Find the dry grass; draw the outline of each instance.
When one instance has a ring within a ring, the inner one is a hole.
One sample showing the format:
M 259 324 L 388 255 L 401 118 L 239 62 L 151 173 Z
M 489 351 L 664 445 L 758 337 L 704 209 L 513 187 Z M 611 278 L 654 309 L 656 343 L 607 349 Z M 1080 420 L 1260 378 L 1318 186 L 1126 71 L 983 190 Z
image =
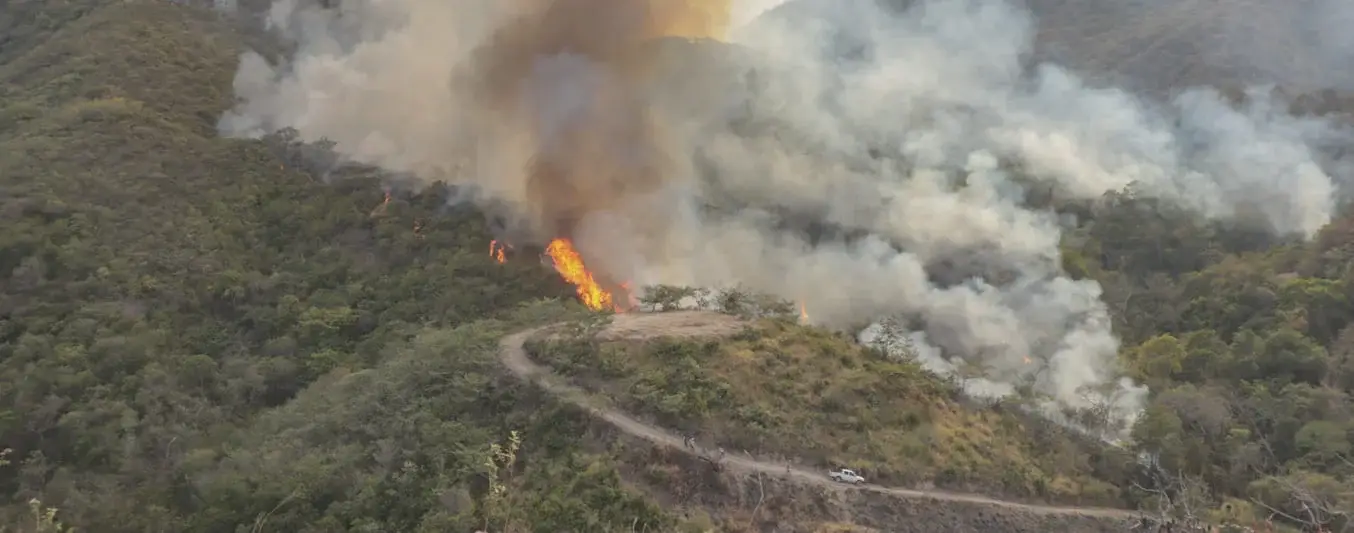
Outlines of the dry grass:
M 697 434 L 704 445 L 749 451 L 764 457 L 793 457 L 811 467 L 851 466 L 879 483 L 908 486 L 937 486 L 1011 497 L 1067 503 L 1115 504 L 1119 495 L 1113 485 L 1096 479 L 1090 451 L 1059 431 L 1042 428 L 1036 438 L 1019 418 L 1000 409 L 966 407 L 952 386 L 910 363 L 890 361 L 833 332 L 772 321 L 746 323 L 727 318 L 701 325 L 709 316 L 658 314 L 622 318 L 606 333 L 588 341 L 560 340 L 527 345 L 537 360 L 605 395 L 626 410 L 651 418 L 661 425 Z M 721 338 L 663 338 L 664 333 L 688 334 L 710 330 L 726 335 Z

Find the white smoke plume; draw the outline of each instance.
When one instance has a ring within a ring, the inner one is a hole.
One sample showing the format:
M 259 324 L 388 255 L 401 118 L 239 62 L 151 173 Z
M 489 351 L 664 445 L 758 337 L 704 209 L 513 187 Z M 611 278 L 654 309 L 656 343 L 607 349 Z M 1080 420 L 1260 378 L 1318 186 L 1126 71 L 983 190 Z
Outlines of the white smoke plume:
M 1027 382 L 1062 408 L 1105 406 L 1125 425 L 1135 418 L 1146 392 L 1117 373 L 1117 340 L 1095 281 L 1069 279 L 1060 268 L 1060 218 L 1023 202 L 1027 184 L 1051 184 L 1068 197 L 1093 198 L 1129 185 L 1222 219 L 1244 211 L 1261 214 L 1277 232 L 1311 234 L 1331 219 L 1336 188 L 1309 143 L 1330 137 L 1332 125 L 1289 116 L 1258 93 L 1247 108 L 1235 109 L 1208 88 L 1189 91 L 1159 106 L 1112 87 L 1093 87 L 1055 64 L 1026 68 L 1035 23 L 1029 14 L 1004 0 L 922 0 L 893 12 L 869 0 L 803 1 L 758 15 L 775 3 L 659 0 L 554 0 L 546 3 L 481 0 L 349 0 L 336 10 L 278 0 L 269 20 L 298 47 L 282 66 L 246 53 L 234 84 L 241 103 L 220 121 L 223 134 L 247 137 L 290 126 L 307 139 L 329 138 L 346 157 L 433 180 L 477 186 L 484 197 L 513 206 L 539 240 L 572 237 L 590 267 L 606 280 L 703 286 L 743 285 L 805 303 L 816 321 L 843 326 L 899 315 L 915 325 L 914 340 L 931 369 L 951 373 L 961 364 L 981 369 L 984 394 L 1001 394 Z M 804 219 L 838 228 L 852 238 L 809 238 L 795 226 Z M 725 38 L 733 44 L 660 39 L 672 35 Z

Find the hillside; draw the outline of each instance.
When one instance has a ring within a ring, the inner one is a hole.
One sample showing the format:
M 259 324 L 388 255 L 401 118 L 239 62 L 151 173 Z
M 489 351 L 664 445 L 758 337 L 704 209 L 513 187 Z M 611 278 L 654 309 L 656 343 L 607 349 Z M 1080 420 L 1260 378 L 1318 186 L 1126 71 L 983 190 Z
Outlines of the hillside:
M 1113 506 L 1158 517 L 1341 530 L 1354 510 L 1354 268 L 1354 215 L 1344 214 L 1309 242 L 1280 239 L 1249 228 L 1201 220 L 1164 204 L 1124 193 L 1085 203 L 1033 198 L 1078 221 L 1061 246 L 1066 272 L 1100 282 L 1120 339 L 1122 370 L 1152 388 L 1149 407 L 1122 450 L 1100 445 L 1018 409 L 1025 397 L 994 404 L 966 399 L 952 382 L 924 371 L 917 362 L 857 346 L 846 335 L 775 318 L 700 317 L 701 337 L 664 339 L 661 334 L 556 337 L 529 344 L 530 355 L 605 406 L 663 432 L 694 432 L 702 445 L 811 472 L 846 464 L 894 490 L 843 490 L 805 478 L 720 470 L 677 447 L 625 433 L 577 403 L 519 378 L 502 364 L 500 342 L 509 335 L 560 322 L 592 327 L 601 319 L 573 302 L 573 288 L 529 253 L 498 263 L 485 252 L 493 236 L 485 218 L 441 185 L 410 192 L 378 169 L 337 164 L 323 146 L 302 144 L 285 131 L 257 140 L 220 138 L 214 124 L 232 102 L 231 81 L 241 50 L 272 46 L 211 12 L 166 2 L 57 0 L 0 5 L 0 452 L 0 532 L 55 531 L 43 513 L 81 532 L 550 531 L 1092 531 L 1081 512 L 1035 513 L 1053 504 Z M 1209 65 L 1160 70 L 1171 53 L 1137 63 L 1116 54 L 1177 49 L 1140 44 L 1200 30 L 1211 10 L 1111 39 L 1086 57 L 1182 79 L 1212 76 Z M 1108 22 L 1067 15 L 1082 22 L 1060 25 L 1075 44 Z M 941 505 L 908 491 L 933 486 L 967 494 Z M 684 90 L 720 90 L 690 76 Z
M 383 208 L 379 176 L 367 172 L 329 186 L 280 138 L 268 142 L 218 139 L 213 124 L 230 102 L 230 79 L 243 41 L 212 14 L 166 3 L 23 3 L 3 9 L 6 32 L 0 55 L 0 388 L 0 449 L 7 450 L 0 480 L 6 503 L 0 521 L 13 531 L 31 531 L 30 498 L 59 509 L 58 519 L 82 531 L 231 531 L 258 521 L 289 531 L 359 527 L 399 532 L 451 519 L 432 494 L 469 485 L 469 476 L 507 434 L 502 417 L 522 395 L 520 388 L 506 386 L 496 399 L 478 394 L 496 373 L 472 357 L 475 335 L 488 335 L 522 303 L 571 293 L 555 274 L 537 264 L 498 265 L 483 253 L 490 238 L 480 214 L 445 207 L 447 190 L 395 195 Z M 597 487 L 622 506 L 645 505 L 620 491 L 604 466 L 588 472 L 530 469 L 539 487 Z M 578 506 L 531 514 L 534 521 L 585 520 L 631 524 L 638 514 Z M 443 389 L 439 406 L 388 398 L 366 401 L 352 393 L 380 394 L 380 379 L 399 384 L 396 391 Z M 466 381 L 427 383 L 426 369 L 401 358 L 410 353 L 433 358 Z M 552 452 L 588 465 L 566 438 Z M 284 460 L 286 449 L 305 450 L 307 461 Z M 364 411 L 375 406 L 399 410 L 397 418 Z M 458 421 L 440 430 L 418 419 Z M 426 484 L 422 489 L 396 490 L 391 483 Z M 440 358 L 448 350 L 467 353 L 461 360 Z M 393 455 L 374 463 L 370 459 L 378 449 Z M 529 443 L 548 436 L 527 430 Z M 557 422 L 568 415 L 542 415 Z
M 1041 52 L 1067 66 L 1090 73 L 1113 73 L 1117 79 L 1145 89 L 1164 90 L 1191 85 L 1221 85 L 1259 83 L 1280 83 L 1301 92 L 1332 88 L 1354 90 L 1354 78 L 1338 66 L 1353 58 L 1354 51 L 1338 29 L 1353 13 L 1341 2 L 1327 1 L 1286 2 L 1272 0 L 1104 1 L 1030 0 L 1026 2 L 1039 17 L 1038 36 Z
M 501 340 L 500 361 L 521 379 L 532 381 L 546 391 L 574 405 L 587 408 L 598 426 L 606 426 L 621 445 L 611 448 L 630 473 L 665 501 L 732 518 L 763 530 L 799 529 L 805 522 L 829 523 L 847 515 L 854 524 L 902 532 L 975 531 L 1043 532 L 1047 531 L 1116 532 L 1128 527 L 1136 513 L 1122 509 L 1028 504 L 973 493 L 940 491 L 930 488 L 911 489 L 889 484 L 877 478 L 848 487 L 830 478 L 822 468 L 797 464 L 792 458 L 768 455 L 765 449 L 727 451 L 708 440 L 631 417 L 621 406 L 573 385 L 570 381 L 535 363 L 528 353 L 527 343 L 548 347 L 587 341 L 634 343 L 688 341 L 712 343 L 755 333 L 749 321 L 706 311 L 630 313 L 519 331 Z M 648 450 L 636 453 L 634 443 Z
M 696 436 L 702 446 L 748 451 L 758 457 L 775 457 L 821 471 L 848 465 L 873 481 L 887 486 L 929 486 L 1015 498 L 1069 504 L 1125 505 L 1117 485 L 1125 485 L 1124 461 L 1103 458 L 1105 451 L 1035 417 L 1018 416 L 1009 410 L 980 408 L 965 400 L 954 384 L 934 376 L 912 361 L 894 361 L 831 332 L 769 320 L 735 326 L 732 338 L 622 338 L 542 339 L 527 346 L 533 358 L 610 399 L 621 409 L 642 415 L 661 425 Z
M 3 531 L 45 531 L 44 512 L 79 531 L 442 531 L 481 527 L 502 531 L 650 531 L 738 529 L 747 510 L 711 508 L 686 517 L 660 508 L 662 492 L 633 490 L 642 479 L 629 466 L 653 447 L 614 451 L 586 416 L 506 376 L 492 358 L 496 339 L 509 331 L 578 316 L 579 306 L 531 302 L 573 294 L 557 275 L 529 258 L 497 265 L 485 252 L 490 236 L 480 213 L 445 206 L 450 191 L 440 188 L 383 197 L 383 176 L 373 169 L 335 168 L 320 151 L 280 135 L 257 141 L 221 139 L 212 126 L 230 102 L 230 77 L 245 37 L 211 13 L 167 4 L 87 1 L 7 7 L 0 79 L 0 304 L 0 478 Z M 802 531 L 849 531 L 850 515 L 813 512 L 784 520 Z M 521 436 L 514 467 L 495 475 L 494 449 L 512 449 L 510 431 Z M 506 499 L 495 499 L 486 478 L 511 490 Z M 821 493 L 820 507 L 836 508 L 831 493 Z M 784 493 L 810 495 L 791 485 Z
M 1025 0 L 1016 3 L 1027 7 L 1034 16 L 1033 55 L 1038 60 L 1052 61 L 1094 80 L 1141 91 L 1168 93 L 1190 86 L 1238 87 L 1250 84 L 1277 83 L 1298 94 L 1334 89 L 1346 92 L 1354 90 L 1354 79 L 1343 66 L 1354 57 L 1354 49 L 1344 31 L 1354 11 L 1338 0 L 1285 1 L 1281 0 Z M 831 12 L 845 5 L 870 3 L 874 0 L 825 1 L 821 0 L 789 0 L 772 11 L 772 16 L 833 19 Z M 882 3 L 899 12 L 917 4 L 911 0 L 886 0 Z M 842 35 L 848 41 L 861 37 Z

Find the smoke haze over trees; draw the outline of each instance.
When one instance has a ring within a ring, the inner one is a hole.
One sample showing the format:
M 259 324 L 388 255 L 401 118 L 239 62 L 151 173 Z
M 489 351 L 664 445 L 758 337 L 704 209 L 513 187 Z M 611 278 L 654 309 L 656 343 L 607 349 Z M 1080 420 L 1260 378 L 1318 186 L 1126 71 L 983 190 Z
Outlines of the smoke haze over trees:
M 275 67 L 247 53 L 234 82 L 241 101 L 221 122 L 223 133 L 250 136 L 289 126 L 308 139 L 330 139 L 347 158 L 422 177 L 474 186 L 486 198 L 508 204 L 520 221 L 514 233 L 539 242 L 562 236 L 574 239 L 588 264 L 614 287 L 624 282 L 722 286 L 737 283 L 805 303 L 821 323 L 843 326 L 900 314 L 918 330 L 915 339 L 940 361 L 966 361 L 986 369 L 988 379 L 1009 384 L 1033 377 L 1039 390 L 1063 406 L 1084 407 L 1088 397 L 1111 403 L 1126 423 L 1140 408 L 1145 392 L 1115 370 L 1119 343 L 1096 282 L 1064 273 L 1059 247 L 1072 214 L 1029 201 L 1036 190 L 1064 203 L 1094 203 L 1106 193 L 1129 190 L 1219 221 L 1256 226 L 1279 235 L 1309 236 L 1331 220 L 1346 167 L 1320 152 L 1320 145 L 1348 133 L 1325 119 L 1289 115 L 1286 104 L 1257 89 L 1236 106 L 1210 87 L 1185 90 L 1168 101 L 1149 100 L 1112 87 L 1095 86 L 1053 63 L 1031 63 L 1037 21 L 1021 7 L 1003 0 L 921 1 L 889 9 L 869 0 L 792 2 L 755 17 L 735 7 L 742 24 L 728 28 L 719 2 L 621 2 L 566 0 L 516 7 L 499 2 L 406 0 L 353 6 L 351 14 L 288 0 L 275 4 L 271 21 L 298 45 L 296 55 Z M 855 235 L 850 239 L 809 239 L 785 225 L 786 217 L 813 220 Z
M 1341 83 L 1339 38 L 1302 44 L 1270 35 L 1329 36 L 1344 4 L 1251 2 L 1116 2 L 1128 15 L 1103 22 L 1070 2 L 917 2 L 885 9 L 871 2 L 643 3 L 582 19 L 533 9 L 602 9 L 608 2 L 381 1 L 235 3 L 273 24 L 266 39 L 189 3 L 62 1 L 9 3 L 0 10 L 0 451 L 5 524 L 27 525 L 30 498 L 59 509 L 58 518 L 87 531 L 223 531 L 261 520 L 275 529 L 434 531 L 496 523 L 548 530 L 630 529 L 636 516 L 660 530 L 680 521 L 627 486 L 584 418 L 504 378 L 491 356 L 494 340 L 514 328 L 577 316 L 578 308 L 531 301 L 572 297 L 572 289 L 530 256 L 495 262 L 485 251 L 496 237 L 524 246 L 567 235 L 609 283 L 745 287 L 804 305 L 815 323 L 855 330 L 885 317 L 902 326 L 922 368 L 959 377 L 970 392 L 1011 392 L 1050 413 L 1109 411 L 1125 454 L 1042 445 L 985 448 L 979 436 L 1019 433 L 1010 416 L 943 414 L 872 418 L 867 399 L 904 386 L 848 378 L 832 334 L 786 327 L 804 367 L 755 375 L 806 377 L 804 390 L 853 401 L 843 427 L 890 433 L 900 445 L 876 457 L 931 457 L 902 450 L 952 448 L 971 484 L 1048 500 L 1088 498 L 1058 481 L 1136 471 L 1136 457 L 1152 457 L 1167 476 L 1097 477 L 1097 499 L 1146 506 L 1151 490 L 1205 493 L 1201 509 L 1302 523 L 1305 508 L 1350 509 L 1354 373 L 1354 224 L 1344 211 L 1350 141 L 1338 93 L 1309 94 Z M 745 396 L 747 411 L 722 412 L 661 387 L 645 391 L 645 406 L 680 407 L 685 417 L 768 421 L 741 438 L 798 434 L 782 421 L 813 420 L 793 398 Z M 497 481 L 515 491 L 511 506 L 481 497 L 483 462 L 512 429 L 522 429 L 522 472 Z M 646 372 L 713 391 L 740 383 L 714 365 L 693 365 L 681 350 Z M 934 377 L 912 369 L 908 381 L 949 392 Z M 1304 58 L 1287 64 L 1267 44 Z M 775 347 L 772 336 L 739 342 Z M 775 453 L 806 452 L 785 441 Z

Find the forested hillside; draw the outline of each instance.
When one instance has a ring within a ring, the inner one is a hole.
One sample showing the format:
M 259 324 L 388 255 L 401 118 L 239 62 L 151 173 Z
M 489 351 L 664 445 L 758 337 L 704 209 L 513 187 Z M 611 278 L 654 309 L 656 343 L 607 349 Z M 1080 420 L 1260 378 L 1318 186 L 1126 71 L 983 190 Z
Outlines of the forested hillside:
M 1149 516 L 1242 527 L 1341 531 L 1354 507 L 1354 401 L 1354 361 L 1354 278 L 1348 257 L 1354 249 L 1349 215 L 1338 219 L 1309 242 L 1279 240 L 1256 228 L 1205 222 L 1164 204 L 1122 192 L 1085 205 L 1052 203 L 1060 211 L 1080 213 L 1090 221 L 1065 239 L 1064 267 L 1076 276 L 1099 279 L 1124 343 L 1120 362 L 1126 373 L 1151 387 L 1149 407 L 1133 428 L 1131 441 L 1114 446 L 1098 444 L 1027 413 L 1038 406 L 1038 396 L 1019 395 L 971 409 L 956 408 L 949 400 L 963 398 L 956 384 L 923 373 L 918 365 L 854 348 L 837 336 L 772 321 L 724 342 L 671 340 L 646 343 L 597 339 L 539 342 L 530 346 L 535 357 L 613 401 L 660 424 L 693 432 L 722 446 L 806 462 L 819 469 L 848 463 L 889 484 L 922 484 L 1059 503 L 1098 503 L 1140 510 Z M 1087 430 L 1107 421 L 1093 409 L 1066 414 Z M 691 289 L 668 288 L 650 298 L 655 307 L 675 307 L 673 297 Z M 728 306 L 726 293 L 714 299 Z
M 1064 267 L 1076 276 L 1098 279 L 1124 342 L 1120 362 L 1126 373 L 1151 387 L 1151 401 L 1125 448 L 1089 446 L 1027 417 L 1019 434 L 1006 434 L 1022 402 L 1034 407 L 1037 397 L 1010 398 L 970 414 L 946 405 L 941 399 L 958 396 L 956 389 L 918 374 L 919 368 L 861 354 L 834 337 L 773 325 L 723 343 L 691 342 L 639 344 L 595 341 L 537 344 L 535 356 L 628 408 L 666 425 L 707 434 L 722 446 L 757 449 L 773 457 L 794 457 L 821 467 L 851 463 L 879 478 L 1063 502 L 1106 502 L 1160 515 L 1258 527 L 1268 520 L 1280 527 L 1345 528 L 1354 505 L 1354 464 L 1350 457 L 1354 423 L 1354 324 L 1351 216 L 1340 217 L 1309 242 L 1275 239 L 1259 228 L 1206 222 L 1169 206 L 1125 191 L 1082 205 L 1050 201 L 1055 210 L 1079 213 L 1090 221 L 1064 239 Z M 1070 414 L 1087 428 L 1104 421 L 1093 411 Z
M 90 2 L 29 2 L 4 8 L 4 40 L 0 50 L 0 365 L 0 449 L 8 449 L 0 480 L 7 509 L 0 518 L 13 531 L 30 531 L 29 499 L 59 508 L 58 519 L 83 531 L 231 531 L 265 519 L 269 530 L 415 530 L 428 514 L 430 531 L 439 531 L 437 493 L 459 498 L 495 443 L 519 427 L 531 444 L 569 433 L 568 416 L 546 410 L 514 419 L 518 390 L 494 385 L 491 344 L 520 304 L 571 293 L 552 271 L 533 263 L 499 265 L 484 253 L 490 239 L 480 214 L 447 206 L 446 189 L 384 197 L 379 178 L 356 169 L 331 185 L 292 151 L 286 139 L 247 141 L 217 138 L 213 123 L 230 102 L 230 78 L 243 41 L 212 13 L 161 3 Z M 551 468 L 537 487 L 613 491 L 593 501 L 643 506 L 620 492 L 607 470 Z M 631 520 L 644 514 L 555 505 L 538 520 Z M 551 453 L 580 464 L 566 437 Z M 565 311 L 540 303 L 540 317 Z M 540 433 L 530 428 L 533 420 L 551 420 Z
M 945 489 L 1057 504 L 1133 507 L 1138 496 L 1120 490 L 1134 470 L 1127 451 L 1114 449 L 1014 409 L 978 407 L 967 401 L 960 389 L 911 361 L 892 359 L 827 330 L 800 327 L 783 321 L 763 319 L 731 339 L 662 339 L 651 342 L 589 338 L 534 342 L 527 347 L 535 359 L 576 380 L 627 410 L 727 449 L 745 450 L 823 471 L 845 464 L 883 486 L 937 486 Z
M 0 6 L 0 451 L 0 531 L 41 531 L 44 509 L 82 532 L 359 531 L 664 531 L 701 528 L 626 477 L 607 448 L 589 444 L 587 416 L 505 376 L 492 355 L 503 333 L 585 315 L 558 274 L 528 258 L 500 264 L 486 253 L 491 237 L 482 213 L 447 202 L 454 192 L 442 186 L 404 192 L 372 168 L 336 167 L 322 151 L 280 134 L 261 140 L 220 139 L 213 125 L 231 102 L 231 78 L 247 36 L 213 13 L 168 3 L 58 0 Z M 1078 215 L 1079 227 L 1065 236 L 1062 259 L 1067 272 L 1100 281 L 1123 343 L 1122 368 L 1152 389 L 1151 404 L 1123 449 L 1087 447 L 1058 433 L 1049 439 L 1067 448 L 1039 449 L 1047 426 L 1025 426 L 1000 405 L 963 412 L 955 389 L 909 365 L 878 362 L 830 333 L 779 324 L 775 333 L 800 345 L 773 369 L 707 359 L 726 353 L 771 353 L 753 337 L 720 346 L 668 346 L 596 370 L 592 352 L 538 356 L 580 378 L 631 379 L 644 385 L 615 393 L 629 406 L 676 426 L 709 419 L 727 425 L 729 443 L 824 461 L 862 461 L 896 483 L 933 482 L 1047 500 L 1107 503 L 1220 522 L 1346 527 L 1354 510 L 1354 215 L 1339 218 L 1310 241 L 1279 239 L 1261 228 L 1202 221 L 1188 213 L 1126 192 L 1087 205 L 1046 199 L 1049 207 Z M 787 380 L 846 393 L 808 403 L 753 378 Z M 852 401 L 878 406 L 935 397 L 930 407 L 878 416 Z M 751 383 L 746 396 L 709 403 L 696 394 Z M 924 419 L 945 421 L 944 434 L 907 433 Z M 865 440 L 850 431 L 889 431 L 889 439 Z M 878 368 L 898 373 L 898 382 L 879 380 Z M 843 419 L 807 410 L 828 406 Z
M 1280 523 L 1346 527 L 1354 500 L 1354 464 L 1350 460 L 1352 369 L 1354 272 L 1348 259 L 1354 248 L 1348 214 L 1334 221 L 1309 243 L 1283 243 L 1265 239 L 1262 234 L 1196 222 L 1162 205 L 1124 195 L 1111 195 L 1086 231 L 1072 238 L 1064 260 L 1070 270 L 1101 280 L 1125 345 L 1120 357 L 1126 371 L 1152 388 L 1152 401 L 1133 431 L 1134 447 L 1157 460 L 1155 486 L 1197 499 L 1248 519 L 1272 518 Z M 1174 502 L 1175 512 L 1190 501 L 1183 497 Z

